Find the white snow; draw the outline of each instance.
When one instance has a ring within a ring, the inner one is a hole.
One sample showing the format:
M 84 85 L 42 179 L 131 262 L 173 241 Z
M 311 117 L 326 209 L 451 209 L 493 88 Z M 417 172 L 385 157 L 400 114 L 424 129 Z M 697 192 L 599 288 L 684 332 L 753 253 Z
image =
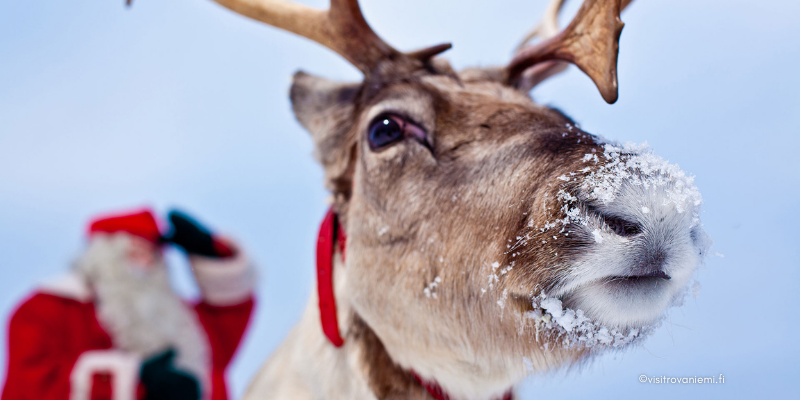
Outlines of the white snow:
M 591 199 L 598 200 L 607 204 L 614 200 L 623 184 L 627 184 L 647 188 L 655 187 L 664 189 L 668 203 L 673 203 L 679 213 L 689 210 L 697 211 L 702 199 L 698 189 L 693 184 L 694 178 L 685 174 L 678 165 L 669 163 L 661 157 L 654 154 L 647 143 L 637 144 L 628 142 L 623 145 L 605 144 L 603 156 L 606 160 L 605 164 L 589 172 L 582 184 Z M 593 160 L 596 154 L 584 154 L 584 161 Z
M 552 297 L 548 297 L 544 293 L 532 299 L 533 311 L 529 311 L 524 314 L 524 318 L 534 321 L 537 333 L 537 341 L 540 335 L 544 338 L 554 339 L 561 342 L 566 347 L 602 348 L 607 347 L 619 348 L 632 343 L 656 328 L 658 323 L 648 327 L 619 329 L 615 327 L 608 327 L 589 319 L 582 310 L 563 309 L 561 300 Z
M 594 230 L 592 233 L 592 234 L 594 238 L 597 243 L 601 243 L 603 242 L 603 238 L 599 229 L 594 229 Z
M 428 298 L 432 298 L 437 299 L 438 297 L 436 290 L 441 282 L 441 279 L 438 275 L 436 278 L 425 287 L 423 291 L 426 297 Z
M 531 360 L 526 357 L 523 357 L 523 364 L 525 368 L 526 371 L 530 372 L 534 371 L 533 364 Z
M 498 307 L 499 305 L 501 309 L 504 309 L 506 301 L 508 294 L 508 290 L 506 289 L 503 290 L 502 297 L 497 301 Z
M 555 318 L 559 318 L 563 315 L 562 305 L 561 301 L 557 299 L 553 298 L 543 298 L 539 305 L 542 309 L 549 313 Z

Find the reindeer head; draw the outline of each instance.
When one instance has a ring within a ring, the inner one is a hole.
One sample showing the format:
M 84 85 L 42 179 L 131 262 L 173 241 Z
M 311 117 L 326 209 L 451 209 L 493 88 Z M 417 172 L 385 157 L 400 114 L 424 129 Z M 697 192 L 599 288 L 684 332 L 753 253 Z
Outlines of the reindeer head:
M 409 53 L 398 52 L 379 38 L 367 25 L 355 0 L 331 0 L 331 9 L 322 11 L 280 0 L 216 0 L 232 10 L 317 41 L 343 56 L 364 73 L 363 83 L 336 83 L 300 72 L 295 75 L 290 97 L 298 120 L 311 133 L 339 219 L 348 236 L 346 263 L 337 268 L 337 299 L 376 334 L 394 362 L 425 377 L 433 377 L 455 395 L 491 394 L 506 389 L 530 369 L 543 370 L 578 360 L 596 348 L 627 344 L 659 319 L 687 283 L 700 260 L 704 242 L 698 219 L 699 195 L 681 171 L 641 148 L 616 146 L 583 131 L 560 111 L 537 104 L 527 95 L 532 86 L 573 62 L 591 77 L 609 104 L 617 98 L 616 61 L 618 39 L 622 28 L 619 13 L 629 0 L 586 0 L 569 27 L 557 34 L 554 21 L 563 1 L 555 0 L 545 22 L 533 34 L 545 38 L 537 45 L 523 47 L 506 67 L 454 71 L 447 62 L 434 56 L 449 48 L 447 44 Z M 464 376 L 474 377 L 477 387 L 458 387 Z

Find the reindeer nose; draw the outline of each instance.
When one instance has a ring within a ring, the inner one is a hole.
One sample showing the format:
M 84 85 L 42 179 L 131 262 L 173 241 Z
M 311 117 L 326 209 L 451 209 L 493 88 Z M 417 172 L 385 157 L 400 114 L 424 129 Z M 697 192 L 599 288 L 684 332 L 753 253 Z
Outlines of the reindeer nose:
M 662 278 L 668 280 L 672 278 L 665 272 L 664 268 L 668 257 L 666 252 L 661 249 L 649 249 L 639 256 L 637 262 L 630 272 L 632 277 L 643 278 Z

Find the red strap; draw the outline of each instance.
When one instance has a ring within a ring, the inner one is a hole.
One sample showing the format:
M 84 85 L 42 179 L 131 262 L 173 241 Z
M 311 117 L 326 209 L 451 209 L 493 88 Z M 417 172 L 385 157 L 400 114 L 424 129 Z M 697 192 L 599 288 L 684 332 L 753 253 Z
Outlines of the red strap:
M 338 229 L 339 233 L 339 244 L 344 257 L 344 236 L 339 228 L 336 215 L 331 207 L 327 213 L 320 227 L 318 237 L 316 257 L 317 261 L 317 285 L 320 315 L 323 332 L 332 344 L 337 347 L 341 347 L 344 342 L 339 331 L 333 282 L 333 257 L 335 250 L 335 234 Z
M 447 393 L 444 390 L 438 383 L 431 381 L 425 380 L 413 371 L 411 371 L 412 376 L 429 392 L 434 399 L 439 400 L 456 400 Z M 508 392 L 504 394 L 502 398 L 496 400 L 512 400 L 512 391 L 509 390 Z

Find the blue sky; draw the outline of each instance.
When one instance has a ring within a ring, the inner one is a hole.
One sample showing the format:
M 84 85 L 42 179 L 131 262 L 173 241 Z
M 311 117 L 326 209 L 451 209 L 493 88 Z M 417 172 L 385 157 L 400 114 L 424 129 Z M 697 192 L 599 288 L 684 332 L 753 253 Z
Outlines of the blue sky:
M 163 212 L 175 204 L 241 239 L 261 266 L 258 313 L 230 375 L 234 394 L 241 394 L 248 381 L 297 320 L 312 287 L 315 232 L 325 210 L 321 168 L 311 159 L 312 142 L 292 116 L 288 99 L 289 76 L 298 69 L 340 80 L 359 80 L 357 71 L 326 49 L 305 40 L 247 20 L 205 0 L 138 0 L 131 10 L 118 1 L 0 0 L 0 317 L 6 318 L 13 306 L 43 278 L 64 271 L 81 248 L 85 221 L 97 212 L 148 204 Z M 529 379 L 522 387 L 522 399 L 560 395 L 567 398 L 603 397 L 695 398 L 797 397 L 800 347 L 793 334 L 800 328 L 800 251 L 794 229 L 800 226 L 800 179 L 799 148 L 800 82 L 796 66 L 800 60 L 800 2 L 785 0 L 762 2 L 738 0 L 638 0 L 625 12 L 619 64 L 620 99 L 613 107 L 604 103 L 587 77 L 574 68 L 532 91 L 537 101 L 562 108 L 586 130 L 619 141 L 649 142 L 655 152 L 693 174 L 705 200 L 702 219 L 720 257 L 710 257 L 699 273 L 701 294 L 670 314 L 668 322 L 641 348 L 606 355 L 578 370 Z M 537 21 L 546 1 L 361 0 L 367 19 L 385 39 L 403 51 L 450 40 L 455 46 L 447 55 L 456 67 L 505 63 L 521 35 Z M 696 386 L 639 384 L 638 376 L 725 376 L 725 384 Z M 184 294 L 194 293 L 182 256 L 170 253 L 176 284 Z M 323 7 L 324 0 L 306 0 L 306 4 Z M 577 9 L 578 1 L 571 0 L 568 12 Z

